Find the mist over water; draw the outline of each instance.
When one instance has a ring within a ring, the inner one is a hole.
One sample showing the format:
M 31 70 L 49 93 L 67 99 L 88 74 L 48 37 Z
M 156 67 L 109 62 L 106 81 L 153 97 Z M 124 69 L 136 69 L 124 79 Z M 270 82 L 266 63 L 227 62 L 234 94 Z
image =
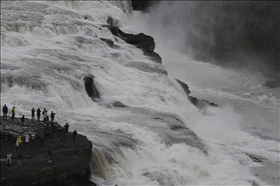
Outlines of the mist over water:
M 279 107 L 279 88 L 273 89 L 263 86 L 268 79 L 259 69 L 260 61 L 257 56 L 244 55 L 243 61 L 257 68 L 247 68 L 241 65 L 237 68 L 230 65 L 225 65 L 211 61 L 211 58 L 204 58 L 203 62 L 197 59 L 196 52 L 207 54 L 207 50 L 201 50 L 203 47 L 216 46 L 214 35 L 221 32 L 212 33 L 210 28 L 207 33 L 202 33 L 201 26 L 211 27 L 216 25 L 209 12 L 196 11 L 202 4 L 190 2 L 172 2 L 163 2 L 151 8 L 149 13 L 134 12 L 134 18 L 132 21 L 133 28 L 141 32 L 147 33 L 155 38 L 156 46 L 156 50 L 162 58 L 164 66 L 167 70 L 169 77 L 178 78 L 189 85 L 192 96 L 212 101 L 219 104 L 220 108 L 216 109 L 207 109 L 202 112 L 207 115 L 196 121 L 192 128 L 199 136 L 216 143 L 225 143 L 229 145 L 244 144 L 244 143 L 253 145 L 256 141 L 245 137 L 247 132 L 262 139 L 272 139 L 279 142 L 279 119 L 280 114 Z M 268 164 L 264 169 L 269 172 L 268 175 L 274 175 L 275 172 L 279 173 L 279 158 L 275 161 L 276 169 L 270 169 Z M 200 9 L 204 10 L 215 5 L 219 6 L 219 3 L 211 2 L 212 5 Z M 227 35 L 228 39 L 233 39 L 235 35 Z M 200 45 L 201 49 L 193 43 L 197 41 Z M 265 180 L 270 184 L 275 184 L 279 182 L 272 182 Z M 241 139 L 245 139 L 236 143 L 235 139 Z M 200 18 L 194 17 L 201 12 Z M 199 22 L 203 19 L 208 20 L 207 22 Z M 225 63 L 231 63 L 235 61 L 225 61 Z M 261 178 L 270 177 L 266 175 Z M 279 143 L 275 147 L 279 148 Z M 240 61 L 235 63 L 239 65 Z
M 279 59 L 278 55 L 280 39 L 279 38 L 279 24 L 280 16 L 278 12 L 280 4 L 271 2 L 251 2 L 213 1 L 208 2 L 200 1 L 163 1 L 156 4 L 150 8 L 146 18 L 144 18 L 165 41 L 164 45 L 170 46 L 196 59 L 222 66 L 237 69 L 246 69 L 263 73 L 265 75 L 278 81 L 279 75 Z
M 254 184 L 263 185 L 277 185 L 278 179 L 274 174 L 279 173 L 279 140 L 274 135 L 280 127 L 277 123 L 277 113 L 279 106 L 279 96 L 275 90 L 265 89 L 262 85 L 264 77 L 257 73 L 253 75 L 220 67 L 193 59 L 180 50 L 185 47 L 183 27 L 177 36 L 166 31 L 165 27 L 172 30 L 167 23 L 174 24 L 170 19 L 163 28 L 163 20 L 153 22 L 151 18 L 160 19 L 167 11 L 175 9 L 165 9 L 152 16 L 131 12 L 131 5 L 124 1 L 115 1 L 111 3 L 106 1 L 18 2 L 1 2 L 1 104 L 6 104 L 10 109 L 14 104 L 17 109 L 17 118 L 23 114 L 28 117 L 32 107 L 46 108 L 55 112 L 58 123 L 63 124 L 68 122 L 72 131 L 76 129 L 78 133 L 86 135 L 93 143 L 92 156 L 93 162 L 91 179 L 99 185 L 248 185 Z M 143 32 L 155 38 L 156 50 L 163 59 L 163 66 L 156 65 L 137 48 L 112 35 L 105 25 L 109 15 L 118 20 L 119 28 L 129 33 L 138 33 Z M 190 85 L 191 95 L 218 103 L 221 107 L 199 110 L 190 103 L 182 88 L 173 79 L 177 78 Z M 95 76 L 94 81 L 101 97 L 96 103 L 86 94 L 84 76 Z M 255 162 L 245 153 L 263 157 L 264 164 Z M 158 69 L 158 71 L 148 72 L 141 70 L 141 63 Z M 263 178 L 256 176 L 253 169 L 264 168 Z M 123 108 L 113 106 L 116 100 L 128 106 Z M 168 72 L 168 76 L 157 72 L 165 68 Z M 104 39 L 112 41 L 115 47 L 108 46 Z M 237 104 L 243 104 L 239 113 Z M 246 131 L 246 127 L 252 130 L 250 133 Z M 180 15 L 179 10 L 172 13 Z M 251 113 L 250 108 L 256 108 Z M 274 165 L 273 169 L 267 165 Z M 259 110 L 262 115 L 257 115 Z

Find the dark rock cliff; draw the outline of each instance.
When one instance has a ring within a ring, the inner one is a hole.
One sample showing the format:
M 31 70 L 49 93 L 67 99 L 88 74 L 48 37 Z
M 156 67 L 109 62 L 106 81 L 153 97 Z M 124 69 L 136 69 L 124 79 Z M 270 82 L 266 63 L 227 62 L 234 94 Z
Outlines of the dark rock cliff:
M 76 145 L 73 144 L 72 139 L 72 134 L 70 131 L 67 136 L 63 138 L 62 127 L 56 123 L 55 124 L 59 129 L 59 141 L 53 141 L 54 137 L 50 130 L 46 130 L 43 122 L 39 122 L 26 119 L 25 125 L 21 126 L 17 118 L 11 121 L 11 118 L 5 119 L 4 120 L 1 115 L 1 186 L 25 186 L 38 185 L 47 186 L 52 185 L 71 186 L 75 186 L 79 185 L 84 186 L 94 186 L 95 184 L 89 181 L 90 171 L 90 165 L 92 150 L 92 144 L 85 136 L 78 134 L 76 140 Z M 40 141 L 38 135 L 36 135 L 34 143 L 30 142 L 28 146 L 25 143 L 25 135 L 31 132 L 37 134 L 41 132 L 45 134 L 44 145 L 40 145 Z M 21 163 L 21 167 L 17 166 L 18 153 L 13 150 L 15 150 L 16 138 L 22 135 L 23 142 L 21 145 L 22 158 Z M 8 152 L 12 152 L 12 163 L 10 167 L 7 167 L 6 162 L 6 156 Z M 52 157 L 53 162 L 48 162 L 48 152 L 50 146 L 53 152 Z M 70 130 L 72 127 L 70 124 Z
M 130 44 L 134 45 L 138 48 L 142 49 L 145 55 L 149 56 L 152 60 L 158 63 L 161 63 L 162 61 L 161 57 L 155 52 L 154 51 L 155 47 L 155 43 L 153 38 L 143 33 L 136 34 L 136 35 L 123 32 L 122 30 L 115 26 L 113 26 L 109 28 L 113 35 L 114 35 L 122 39 L 126 42 Z
M 178 83 L 183 89 L 187 95 L 190 102 L 198 108 L 201 109 L 205 108 L 209 106 L 215 107 L 219 107 L 218 106 L 216 103 L 210 102 L 206 100 L 202 99 L 199 99 L 195 97 L 189 95 L 191 92 L 187 84 L 181 81 L 182 80 L 175 79 Z

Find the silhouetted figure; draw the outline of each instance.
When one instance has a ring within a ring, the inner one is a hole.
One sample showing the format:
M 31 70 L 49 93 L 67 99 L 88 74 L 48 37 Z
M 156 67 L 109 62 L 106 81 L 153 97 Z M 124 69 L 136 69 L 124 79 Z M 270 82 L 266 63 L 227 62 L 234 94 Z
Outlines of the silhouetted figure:
M 37 110 L 37 121 L 40 121 L 41 111 L 39 107 Z
M 55 112 L 54 114 L 52 110 L 51 113 L 51 122 L 55 121 L 54 120 Z
M 11 112 L 12 112 L 12 119 L 14 119 L 16 113 L 16 109 L 14 105 Z
M 31 111 L 32 120 L 34 120 L 35 114 L 35 109 L 33 107 Z
M 45 122 L 46 123 L 44 123 L 46 127 L 45 130 L 47 133 L 49 130 L 49 120 L 48 115 Z
M 21 125 L 24 126 L 25 120 L 24 114 L 21 119 Z
M 46 111 L 45 107 L 43 113 L 42 111 L 44 119 L 44 124 L 46 122 L 48 118 L 46 117 L 48 117 L 47 113 L 47 109 Z
M 52 151 L 51 146 L 48 151 L 48 162 L 52 162 Z
M 54 126 L 54 140 L 52 141 L 59 141 L 58 134 L 58 130 L 56 126 Z
M 35 134 L 32 132 L 30 136 L 32 147 L 34 144 L 35 138 Z
M 21 165 L 22 154 L 20 149 L 18 156 L 17 162 L 17 166 L 18 168 L 22 166 Z
M 42 133 L 39 134 L 40 140 L 40 145 L 44 145 L 44 134 Z
M 77 144 L 76 143 L 76 140 L 77 132 L 75 129 L 72 134 L 73 140 L 73 145 Z
M 67 122 L 64 126 L 64 136 L 68 136 L 69 124 Z
M 8 107 L 7 108 L 6 103 L 3 107 L 2 112 L 3 110 L 3 120 L 6 116 L 7 119 Z

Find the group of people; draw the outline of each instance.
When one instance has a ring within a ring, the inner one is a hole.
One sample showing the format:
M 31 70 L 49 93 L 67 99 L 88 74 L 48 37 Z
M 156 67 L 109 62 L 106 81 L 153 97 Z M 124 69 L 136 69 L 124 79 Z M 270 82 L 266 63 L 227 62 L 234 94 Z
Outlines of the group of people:
M 23 142 L 23 140 L 21 136 L 19 136 L 16 140 L 16 147 L 15 152 L 18 153 L 17 166 L 20 167 L 21 167 L 22 151 L 21 146 Z M 28 148 L 29 144 L 30 140 L 33 147 L 35 139 L 35 135 L 33 132 L 29 134 L 26 134 L 25 139 L 25 143 Z M 40 141 L 40 146 L 42 145 L 46 145 L 44 143 L 44 140 L 45 136 L 43 132 L 41 132 L 38 134 Z M 12 153 L 8 152 L 7 155 L 7 166 L 10 167 L 12 162 Z M 64 126 L 63 136 L 68 136 L 68 133 L 69 125 L 67 122 Z M 48 162 L 51 163 L 52 161 L 52 151 L 51 146 L 48 151 Z M 72 133 L 73 141 L 73 145 L 76 145 L 76 140 L 77 132 L 75 129 Z
M 48 112 L 45 107 L 43 111 L 42 112 L 42 113 L 44 120 L 43 118 L 44 123 L 49 121 L 49 117 L 47 113 Z M 37 110 L 37 121 L 40 121 L 41 113 L 41 111 L 39 107 Z M 55 114 L 52 110 L 50 115 L 51 117 L 51 122 L 55 121 L 54 120 Z M 35 114 L 35 110 L 33 107 L 31 111 L 32 118 L 34 121 Z
M 53 122 L 55 117 L 55 114 L 52 110 L 50 115 L 51 119 L 50 121 L 49 118 L 46 108 L 41 112 L 40 108 L 38 108 L 37 111 L 37 121 L 40 121 L 40 118 L 42 114 L 44 119 L 43 118 L 44 123 L 49 121 Z M 8 117 L 8 108 L 5 104 L 2 109 L 3 113 L 3 119 Z M 11 111 L 12 117 L 13 120 L 15 118 L 16 110 L 15 106 L 14 105 Z M 35 118 L 35 110 L 36 109 L 32 108 L 31 113 L 31 119 L 34 120 Z M 24 125 L 25 120 L 25 116 L 23 115 L 21 119 L 22 125 Z
M 45 107 L 42 113 L 39 107 L 37 110 L 37 121 L 40 121 L 41 114 L 44 118 L 43 120 L 45 127 L 46 125 L 46 129 L 49 129 L 49 123 L 51 123 L 51 132 L 52 132 L 54 136 L 54 140 L 52 141 L 59 141 L 59 132 L 57 128 L 54 124 L 55 113 L 52 110 L 50 114 L 51 120 L 49 120 L 49 116 Z M 21 152 L 21 146 L 23 142 L 23 140 L 21 136 L 19 136 L 16 140 L 16 145 L 15 152 L 18 153 L 18 164 L 19 168 L 21 165 L 21 161 L 20 161 L 22 157 Z M 25 135 L 25 140 L 24 140 L 27 147 L 29 147 L 30 140 L 33 147 L 36 136 L 34 132 L 30 133 Z M 69 132 L 69 125 L 70 124 L 66 123 L 63 128 L 63 137 L 67 137 Z M 40 132 L 37 136 L 39 137 L 40 141 L 40 146 L 46 144 L 44 144 L 44 140 L 45 136 L 43 132 Z M 5 103 L 2 110 L 3 112 L 3 119 L 7 118 L 8 112 L 8 108 Z M 11 157 L 12 157 L 12 153 L 8 152 L 7 155 L 7 165 L 9 168 L 12 162 Z M 76 140 L 77 132 L 75 129 L 72 133 L 73 141 L 73 145 L 76 145 Z M 48 155 L 49 156 L 48 161 L 52 163 L 52 150 L 53 149 L 49 148 Z M 16 110 L 15 106 L 14 105 L 11 111 L 12 115 L 12 120 L 15 118 Z M 35 118 L 35 110 L 33 107 L 31 110 L 31 119 L 34 120 Z M 21 118 L 21 125 L 23 126 L 25 122 L 25 118 L 24 114 Z
M 2 112 L 3 110 L 3 119 L 6 118 L 7 118 L 8 110 L 8 106 L 7 108 L 6 103 L 3 107 Z M 12 119 L 14 119 L 16 113 L 16 109 L 14 105 L 11 111 L 12 115 Z

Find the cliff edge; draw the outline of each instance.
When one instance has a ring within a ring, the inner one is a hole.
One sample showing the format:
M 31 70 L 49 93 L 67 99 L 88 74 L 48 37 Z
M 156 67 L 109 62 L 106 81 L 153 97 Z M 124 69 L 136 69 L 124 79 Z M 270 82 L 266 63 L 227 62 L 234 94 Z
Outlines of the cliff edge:
M 65 185 L 69 186 L 80 185 L 93 185 L 95 184 L 89 181 L 90 171 L 90 165 L 92 150 L 92 143 L 84 136 L 78 133 L 76 140 L 76 144 L 73 143 L 72 132 L 68 132 L 68 136 L 64 136 L 62 130 L 64 128 L 57 123 L 53 123 L 57 126 L 59 133 L 59 141 L 53 141 L 54 137 L 52 133 L 48 128 L 46 131 L 46 127 L 42 121 L 35 121 L 29 119 L 25 119 L 25 125 L 21 127 L 21 123 L 17 117 L 13 121 L 11 118 L 3 119 L 1 118 L 1 186 L 23 185 L 21 186 L 30 185 L 39 185 L 43 186 L 52 185 Z M 18 166 L 17 162 L 19 153 L 15 151 L 16 147 L 16 139 L 20 136 L 22 136 L 21 152 L 22 156 L 21 162 L 21 166 Z M 25 143 L 25 138 L 26 134 L 30 134 L 33 131 L 36 135 L 33 145 L 32 141 L 30 141 L 28 147 Z M 7 154 L 8 152 L 12 153 L 12 163 L 10 167 L 7 166 Z M 44 145 L 40 144 L 40 140 L 38 135 L 41 131 L 45 134 Z M 51 146 L 52 150 L 52 162 L 48 162 L 48 151 Z

